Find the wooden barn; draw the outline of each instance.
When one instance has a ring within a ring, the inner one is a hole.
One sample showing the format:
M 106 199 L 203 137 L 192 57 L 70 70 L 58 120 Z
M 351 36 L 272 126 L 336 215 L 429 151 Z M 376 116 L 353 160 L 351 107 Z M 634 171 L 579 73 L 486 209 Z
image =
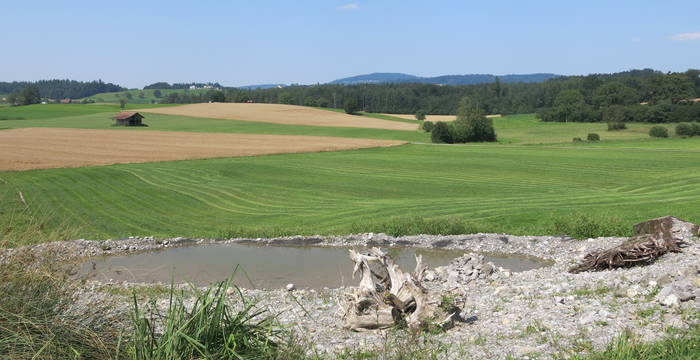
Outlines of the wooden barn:
M 122 112 L 111 118 L 115 121 L 114 126 L 146 126 L 142 122 L 143 116 L 137 112 Z

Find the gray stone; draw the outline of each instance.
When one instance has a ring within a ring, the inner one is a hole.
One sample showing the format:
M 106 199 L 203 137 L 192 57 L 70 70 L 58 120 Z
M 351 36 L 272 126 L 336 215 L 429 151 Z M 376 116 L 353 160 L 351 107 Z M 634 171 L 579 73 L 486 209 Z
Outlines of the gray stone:
M 673 280 L 673 278 L 667 274 L 661 276 L 656 279 L 656 283 L 660 286 L 663 286 L 672 282 Z

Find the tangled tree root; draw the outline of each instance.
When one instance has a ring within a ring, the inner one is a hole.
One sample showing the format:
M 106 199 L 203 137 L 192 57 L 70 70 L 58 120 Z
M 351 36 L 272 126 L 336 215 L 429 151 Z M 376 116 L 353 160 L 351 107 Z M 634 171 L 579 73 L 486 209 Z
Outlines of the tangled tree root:
M 687 239 L 699 235 L 699 226 L 670 216 L 644 221 L 634 226 L 635 236 L 623 244 L 606 250 L 600 250 L 592 252 L 586 255 L 581 263 L 569 269 L 570 273 L 611 269 L 650 263 L 666 253 L 673 252 L 680 252 Z
M 448 303 L 441 294 L 428 291 L 420 284 L 427 268 L 422 262 L 421 256 L 416 256 L 417 264 L 413 274 L 403 272 L 388 254 L 377 248 L 372 248 L 369 254 L 363 254 L 350 249 L 350 258 L 355 263 L 353 277 L 359 271 L 361 279 L 359 286 L 346 294 L 340 302 L 340 311 L 344 321 L 344 327 L 356 331 L 362 331 L 388 328 L 403 324 L 413 329 L 424 329 L 434 327 L 446 329 L 454 325 L 454 321 L 459 319 L 459 310 L 454 304 Z

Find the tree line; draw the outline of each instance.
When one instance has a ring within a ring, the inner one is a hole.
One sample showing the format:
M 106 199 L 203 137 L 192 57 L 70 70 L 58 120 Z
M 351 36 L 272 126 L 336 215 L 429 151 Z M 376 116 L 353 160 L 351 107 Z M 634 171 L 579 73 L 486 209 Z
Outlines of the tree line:
M 110 83 L 106 83 L 101 80 L 86 82 L 71 80 L 53 79 L 55 80 L 42 80 L 34 82 L 21 81 L 17 82 L 0 82 L 0 93 L 5 94 L 14 94 L 18 97 L 24 88 L 33 87 L 38 91 L 40 98 L 47 99 L 78 99 L 91 96 L 103 92 L 114 92 L 127 90 L 126 88 Z
M 466 96 L 485 114 L 537 113 L 543 121 L 579 122 L 596 122 L 619 118 L 625 121 L 658 122 L 679 121 L 699 121 L 700 105 L 688 100 L 700 97 L 700 69 L 676 73 L 664 73 L 649 69 L 642 69 L 610 74 L 594 74 L 583 76 L 564 76 L 537 83 L 503 83 L 497 79 L 491 83 L 457 86 L 445 86 L 415 83 L 362 84 L 352 85 L 324 84 L 318 85 L 297 85 L 281 88 L 255 89 L 243 89 L 229 88 L 223 89 L 225 102 L 238 102 L 275 103 L 335 108 L 342 109 L 349 102 L 355 103 L 360 110 L 369 112 L 414 114 L 420 112 L 431 114 L 456 114 L 460 100 Z M 211 100 L 209 95 L 182 95 L 169 98 L 167 102 L 198 102 Z

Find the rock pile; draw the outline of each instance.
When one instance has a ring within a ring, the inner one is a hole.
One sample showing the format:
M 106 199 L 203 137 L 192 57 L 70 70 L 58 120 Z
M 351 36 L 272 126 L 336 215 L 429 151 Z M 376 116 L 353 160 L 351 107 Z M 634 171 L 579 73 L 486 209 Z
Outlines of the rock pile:
M 424 278 L 425 281 L 440 282 L 444 282 L 447 288 L 455 288 L 459 287 L 482 280 L 501 277 L 510 277 L 510 271 L 497 266 L 490 262 L 486 262 L 484 256 L 479 254 L 470 253 L 455 259 L 445 266 L 435 268 L 434 270 L 428 270 Z
M 696 305 L 700 307 L 700 265 L 692 265 L 674 277 L 667 275 L 662 276 L 656 280 L 658 286 L 662 287 L 655 299 L 664 306 L 675 307 L 679 306 L 681 302 L 695 300 Z

